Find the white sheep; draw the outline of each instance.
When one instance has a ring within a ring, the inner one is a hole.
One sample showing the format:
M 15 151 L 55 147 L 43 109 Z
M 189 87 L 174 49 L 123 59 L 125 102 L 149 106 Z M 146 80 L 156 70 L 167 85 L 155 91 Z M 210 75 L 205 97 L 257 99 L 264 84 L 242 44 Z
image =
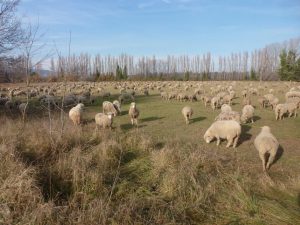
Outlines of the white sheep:
M 278 104 L 275 108 L 275 116 L 276 120 L 282 120 L 284 115 L 288 113 L 288 109 L 286 104 Z
M 289 114 L 289 118 L 290 117 L 293 115 L 294 115 L 294 119 L 295 117 L 296 119 L 297 113 L 298 104 L 293 102 L 288 102 L 290 103 L 285 103 L 286 106 Z
M 75 124 L 73 125 L 78 125 L 82 122 L 82 118 L 83 114 L 84 104 L 80 103 L 78 104 L 69 111 L 69 117 L 72 121 Z
M 272 135 L 270 127 L 266 126 L 263 126 L 260 133 L 257 136 L 254 141 L 254 145 L 257 150 L 262 161 L 263 171 L 266 172 L 270 167 L 270 166 L 273 162 L 277 153 L 279 146 L 277 139 Z M 267 154 L 269 155 L 268 160 L 266 163 L 267 158 Z
M 241 122 L 246 123 L 247 123 L 248 120 L 251 120 L 252 124 L 254 121 L 253 122 L 254 111 L 254 107 L 251 105 L 245 105 L 242 110 L 241 121 Z
M 232 111 L 232 110 L 231 106 L 227 104 L 223 104 L 221 107 L 221 112 L 225 112 L 224 113 Z
M 117 108 L 117 106 L 116 106 L 112 103 L 108 101 L 104 101 L 102 104 L 103 112 L 105 114 L 112 114 L 113 116 L 117 116 L 119 111 Z
M 107 114 L 107 115 L 103 113 L 99 113 L 95 115 L 95 118 L 96 128 L 98 131 L 99 127 L 106 128 L 110 128 L 111 130 L 112 126 L 113 120 L 113 115 L 111 114 Z
M 193 114 L 193 111 L 191 107 L 189 106 L 185 106 L 182 110 L 182 115 L 183 115 L 187 125 L 188 123 L 189 125 L 189 122 Z
M 214 110 L 219 107 L 220 98 L 218 97 L 213 97 L 211 100 L 211 106 L 213 110 Z
M 241 117 L 239 112 L 233 111 L 229 111 L 227 112 L 221 112 L 215 119 L 215 121 L 228 120 L 233 120 L 239 123 L 241 122 Z
M 136 103 L 134 102 L 132 102 L 129 109 L 129 114 L 131 121 L 132 125 L 134 125 L 134 123 L 137 127 L 138 123 L 138 119 L 139 115 L 140 114 L 138 108 L 137 110 Z
M 221 144 L 220 143 L 220 139 L 227 139 L 228 143 L 227 143 L 226 147 L 230 147 L 233 144 L 234 149 L 237 146 L 238 140 L 241 134 L 241 127 L 239 123 L 233 120 L 225 120 L 223 121 L 217 121 L 212 124 L 208 129 L 204 135 L 204 140 L 208 143 L 210 143 L 215 137 L 217 140 L 217 145 Z
M 114 100 L 113 103 L 113 104 L 117 110 L 119 115 L 121 112 L 121 105 L 119 101 L 118 100 Z

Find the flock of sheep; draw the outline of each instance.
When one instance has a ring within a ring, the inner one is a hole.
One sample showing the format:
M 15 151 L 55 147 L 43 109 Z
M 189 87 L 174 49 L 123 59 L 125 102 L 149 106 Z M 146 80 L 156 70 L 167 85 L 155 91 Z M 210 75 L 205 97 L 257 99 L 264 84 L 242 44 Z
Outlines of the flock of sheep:
M 220 109 L 220 113 L 212 124 L 207 130 L 204 135 L 205 142 L 209 143 L 215 139 L 218 146 L 222 138 L 227 140 L 227 147 L 237 147 L 240 136 L 243 135 L 241 125 L 243 123 L 254 122 L 254 118 L 255 106 L 251 103 L 254 97 L 262 108 L 270 107 L 274 112 L 276 120 L 281 120 L 285 117 L 297 116 L 297 110 L 300 106 L 300 87 L 295 83 L 286 82 L 280 85 L 289 90 L 286 92 L 282 89 L 277 90 L 279 94 L 285 94 L 285 102 L 280 103 L 279 99 L 276 95 L 273 87 L 279 84 L 271 86 L 264 84 L 260 84 L 255 88 L 252 83 L 224 82 L 220 83 L 206 82 L 166 82 L 158 81 L 156 82 L 124 82 L 102 83 L 90 83 L 86 82 L 66 84 L 60 83 L 52 85 L 37 85 L 29 90 L 27 87 L 5 88 L 0 88 L 0 103 L 7 111 L 18 110 L 24 115 L 29 106 L 28 102 L 20 101 L 20 97 L 33 98 L 37 98 L 41 106 L 51 109 L 59 106 L 63 108 L 72 107 L 69 112 L 69 117 L 76 126 L 82 123 L 84 105 L 94 103 L 97 95 L 105 99 L 102 104 L 102 112 L 95 115 L 95 120 L 96 128 L 112 128 L 113 118 L 121 114 L 121 105 L 124 103 L 130 103 L 128 114 L 132 125 L 138 126 L 138 120 L 140 113 L 136 105 L 135 100 L 136 93 L 147 96 L 152 91 L 159 91 L 161 98 L 167 101 L 176 100 L 183 102 L 191 101 L 202 101 L 206 107 L 211 106 L 212 110 L 216 110 Z M 272 133 L 269 126 L 263 126 L 254 141 L 254 145 L 257 150 L 262 161 L 264 171 L 267 172 L 274 160 L 279 147 L 279 143 Z M 181 111 L 186 124 L 189 124 L 193 114 L 193 109 L 187 104 Z M 241 114 L 231 108 L 232 102 L 239 93 L 242 99 L 241 103 L 243 106 Z M 111 93 L 106 90 L 110 87 L 120 92 L 118 99 L 112 102 L 106 101 L 105 98 L 110 97 Z M 243 86 L 242 90 L 238 91 L 242 84 Z

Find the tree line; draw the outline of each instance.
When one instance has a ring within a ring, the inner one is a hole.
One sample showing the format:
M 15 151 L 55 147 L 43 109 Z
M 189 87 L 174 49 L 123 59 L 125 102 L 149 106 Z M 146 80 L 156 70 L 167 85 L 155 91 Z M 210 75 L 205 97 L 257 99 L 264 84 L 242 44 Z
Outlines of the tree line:
M 227 56 L 214 56 L 209 52 L 205 54 L 192 56 L 186 55 L 175 56 L 169 55 L 164 58 L 158 58 L 154 55 L 150 57 L 148 56 L 136 57 L 126 54 L 122 54 L 118 56 L 113 56 L 109 55 L 105 56 L 99 55 L 93 56 L 87 53 L 76 55 L 54 58 L 51 59 L 51 75 L 60 78 L 66 76 L 84 80 L 92 79 L 101 80 L 121 80 L 131 78 L 150 80 L 152 79 L 163 80 L 226 80 L 277 80 L 279 79 L 296 80 L 300 78 L 296 75 L 290 76 L 281 75 L 284 62 L 300 62 L 298 54 L 300 43 L 300 38 L 296 38 L 282 43 L 271 44 L 251 52 L 245 52 L 233 53 Z M 282 60 L 283 57 L 287 57 L 286 61 Z M 288 71 L 294 71 L 294 68 Z

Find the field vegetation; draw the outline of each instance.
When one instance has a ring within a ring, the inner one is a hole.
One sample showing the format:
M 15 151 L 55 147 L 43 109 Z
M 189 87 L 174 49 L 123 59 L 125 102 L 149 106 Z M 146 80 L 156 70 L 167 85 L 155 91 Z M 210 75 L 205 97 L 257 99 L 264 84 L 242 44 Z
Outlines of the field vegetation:
M 219 109 L 214 111 L 199 101 L 190 102 L 173 100 L 167 101 L 162 99 L 157 88 L 149 89 L 149 97 L 138 92 L 134 99 L 141 113 L 138 127 L 133 127 L 128 116 L 129 103 L 122 104 L 122 114 L 114 118 L 113 129 L 95 130 L 94 115 L 102 110 L 102 101 L 114 101 L 121 93 L 113 87 L 120 83 L 110 82 L 95 84 L 103 86 L 112 94 L 108 97 L 103 97 L 99 94 L 94 94 L 95 102 L 86 105 L 83 125 L 75 127 L 67 116 L 69 108 L 64 108 L 64 113 L 58 107 L 50 111 L 41 106 L 37 98 L 30 99 L 26 119 L 17 111 L 9 111 L 1 106 L 0 130 L 0 224 L 233 224 L 300 224 L 300 147 L 300 121 L 299 117 L 276 121 L 274 112 L 269 108 L 261 108 L 257 102 L 258 96 L 251 96 L 252 103 L 255 107 L 255 123 L 242 124 L 242 135 L 237 148 L 226 148 L 224 141 L 217 147 L 215 142 L 208 144 L 204 142 L 203 135 L 219 113 Z M 269 171 L 270 179 L 262 171 L 261 162 L 253 144 L 254 139 L 264 125 L 270 126 L 274 135 L 278 138 L 281 147 L 276 161 Z M 237 96 L 233 101 L 232 109 L 241 112 L 242 106 L 241 91 L 246 87 L 261 87 L 259 95 L 264 95 L 272 88 L 274 94 L 284 101 L 284 94 L 289 88 L 300 86 L 296 83 L 258 82 L 209 82 L 203 82 L 203 88 L 208 93 L 210 87 L 234 85 Z M 179 91 L 184 87 L 197 85 L 201 82 L 165 82 L 167 92 L 176 86 Z M 180 109 L 189 104 L 195 110 L 190 124 L 186 125 Z M 127 86 L 149 86 L 157 87 L 164 82 L 126 82 Z M 43 87 L 60 84 L 37 84 Z M 186 91 L 193 92 L 193 87 Z M 24 96 L 19 99 L 25 102 Z M 21 85 L 15 83 L 14 88 Z

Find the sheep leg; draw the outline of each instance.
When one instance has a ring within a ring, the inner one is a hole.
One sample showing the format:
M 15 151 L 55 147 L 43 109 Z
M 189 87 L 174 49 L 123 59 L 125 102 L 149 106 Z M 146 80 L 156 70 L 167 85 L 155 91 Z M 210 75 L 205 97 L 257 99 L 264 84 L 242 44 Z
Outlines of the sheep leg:
M 275 154 L 270 154 L 266 167 L 267 171 L 269 169 L 275 158 Z
M 252 123 L 254 123 L 253 116 L 251 119 Z
M 220 138 L 219 137 L 215 137 L 217 138 L 217 146 L 221 145 L 220 144 Z
M 230 147 L 231 146 L 233 142 L 233 138 L 227 138 L 228 142 L 226 146 L 226 148 Z
M 263 171 L 266 172 L 266 164 L 265 153 L 259 153 L 259 155 L 262 161 Z
M 131 124 L 134 125 L 134 119 L 132 117 L 131 122 Z
M 233 145 L 234 148 L 236 148 L 239 138 L 239 136 L 238 136 L 236 137 L 235 137 Z

